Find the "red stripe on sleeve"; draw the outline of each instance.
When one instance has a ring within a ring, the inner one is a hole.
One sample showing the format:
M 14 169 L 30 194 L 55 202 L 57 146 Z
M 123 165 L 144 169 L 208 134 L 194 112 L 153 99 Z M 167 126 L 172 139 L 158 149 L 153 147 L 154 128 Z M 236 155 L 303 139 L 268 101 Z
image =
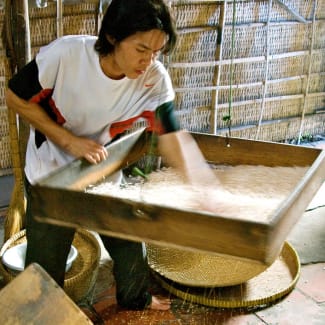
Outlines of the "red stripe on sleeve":
M 66 120 L 64 118 L 61 114 L 54 101 L 52 97 L 53 91 L 53 89 L 42 89 L 39 93 L 33 96 L 30 100 L 31 102 L 41 104 L 41 102 L 47 101 L 49 106 L 55 115 L 56 117 L 56 122 L 61 125 L 63 125 L 64 124 Z
M 128 129 L 132 127 L 133 123 L 140 118 L 144 118 L 146 119 L 148 123 L 147 130 L 150 131 L 154 131 L 159 133 L 160 134 L 162 130 L 160 123 L 158 123 L 155 117 L 155 112 L 153 111 L 144 111 L 139 115 L 126 120 L 113 123 L 110 128 L 109 133 L 110 131 L 110 136 L 113 138 L 117 135 L 122 133 Z

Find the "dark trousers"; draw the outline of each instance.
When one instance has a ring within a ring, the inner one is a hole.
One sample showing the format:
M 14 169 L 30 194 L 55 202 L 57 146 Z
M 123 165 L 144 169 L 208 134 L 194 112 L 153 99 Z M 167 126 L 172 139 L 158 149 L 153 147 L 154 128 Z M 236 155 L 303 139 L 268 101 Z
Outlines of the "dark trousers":
M 147 291 L 149 284 L 149 269 L 142 243 L 101 235 L 103 243 L 114 263 L 113 269 L 116 285 L 116 298 L 119 305 L 126 308 L 133 309 L 142 309 L 151 303 L 151 296 Z M 32 263 L 37 263 L 42 266 L 53 279 L 63 288 L 64 282 L 65 270 L 66 262 L 75 233 L 75 229 L 71 228 L 58 226 L 36 221 L 31 214 L 30 185 L 27 180 L 26 183 L 27 208 L 26 213 L 26 235 L 27 239 L 26 266 Z

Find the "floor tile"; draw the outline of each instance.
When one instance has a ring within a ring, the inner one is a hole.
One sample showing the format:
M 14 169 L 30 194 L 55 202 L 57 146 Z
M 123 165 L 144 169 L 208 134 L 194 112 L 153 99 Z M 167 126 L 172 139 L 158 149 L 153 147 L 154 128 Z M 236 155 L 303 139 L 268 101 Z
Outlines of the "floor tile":
M 113 287 L 108 290 L 105 291 L 98 295 L 94 298 L 95 300 L 93 307 L 98 313 L 100 313 L 104 310 L 113 305 L 116 305 L 116 298 L 115 294 L 116 292 L 115 287 Z
M 296 251 L 302 264 L 305 265 L 313 263 L 324 262 L 325 260 L 325 206 L 308 211 L 304 213 L 299 220 L 290 233 L 287 239 L 289 241 Z M 325 191 L 323 196 L 325 199 Z
M 266 323 L 271 325 L 275 324 L 284 325 L 295 325 L 318 324 L 319 315 L 323 312 L 321 306 L 320 306 L 310 298 L 306 296 L 298 290 L 294 290 L 293 292 L 283 300 L 276 304 L 270 307 L 263 310 L 257 312 L 256 315 L 262 319 Z
M 180 324 L 176 319 L 172 311 L 155 311 L 151 310 L 137 311 L 127 310 L 122 308 L 118 306 L 116 301 L 115 294 L 116 293 L 115 286 L 112 286 L 110 289 L 103 292 L 95 297 L 96 302 L 94 303 L 93 307 L 105 324 L 114 325 L 120 325 L 124 324 L 131 325 L 150 325 L 157 324 L 162 325 L 166 324 L 171 325 L 178 325 Z
M 320 325 L 325 324 L 325 303 L 319 305 L 321 309 L 318 315 L 315 316 L 315 320 L 313 325 Z
M 110 325 L 120 325 L 124 324 L 131 325 L 161 325 L 165 324 L 172 325 L 178 325 L 182 324 L 175 317 L 171 311 L 156 311 L 150 310 L 138 311 L 126 310 L 121 308 L 116 305 L 112 305 L 100 313 L 101 317 L 105 324 Z
M 250 312 L 245 309 L 228 309 L 214 308 L 208 307 L 192 304 L 183 303 L 180 299 L 177 304 L 174 302 L 172 309 L 177 319 L 183 325 L 249 325 L 264 325 L 266 324 L 257 317 L 257 316 Z
M 296 286 L 307 295 L 313 298 L 317 302 L 325 302 L 325 263 L 318 263 L 316 264 L 312 264 L 303 266 L 301 270 L 301 275 L 299 280 Z

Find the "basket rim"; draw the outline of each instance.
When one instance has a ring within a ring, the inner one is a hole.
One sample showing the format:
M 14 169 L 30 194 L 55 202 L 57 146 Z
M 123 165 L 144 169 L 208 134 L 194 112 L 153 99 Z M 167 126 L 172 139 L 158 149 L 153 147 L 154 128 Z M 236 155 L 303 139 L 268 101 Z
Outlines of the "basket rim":
M 282 258 L 285 259 L 282 254 L 284 250 L 289 254 L 289 259 L 291 259 L 293 264 L 294 264 L 291 271 L 292 277 L 291 281 L 284 287 L 271 294 L 268 294 L 263 297 L 250 297 L 237 299 L 233 297 L 230 299 L 225 299 L 220 295 L 213 298 L 207 298 L 195 291 L 191 292 L 191 288 L 177 286 L 175 283 L 154 272 L 154 276 L 161 286 L 172 294 L 188 302 L 202 304 L 211 307 L 231 308 L 250 307 L 254 307 L 267 305 L 278 300 L 292 291 L 296 284 L 300 276 L 301 268 L 298 253 L 290 243 L 286 241 L 284 244 L 282 251 L 278 259 Z M 269 279 L 268 279 L 274 289 L 276 282 L 272 277 L 273 273 L 268 273 Z M 259 275 L 254 278 L 255 283 L 258 280 Z M 249 283 L 251 279 L 246 282 Z
M 82 240 L 86 240 L 87 244 L 92 246 L 93 251 L 97 254 L 91 254 L 91 260 L 85 265 L 83 265 L 82 269 L 78 273 L 67 276 L 72 269 L 66 273 L 66 277 L 64 281 L 64 285 L 63 290 L 75 301 L 80 301 L 87 296 L 93 285 L 96 280 L 98 271 L 101 253 L 99 244 L 95 236 L 88 230 L 80 228 L 76 230 L 75 236 L 78 235 Z M 0 250 L 0 274 L 2 275 L 5 282 L 8 283 L 16 277 L 16 275 L 10 272 L 5 266 L 2 261 L 2 257 L 5 251 L 13 244 L 18 240 L 22 239 L 26 240 L 26 229 L 23 229 L 9 238 L 2 246 Z M 80 253 L 80 250 L 78 250 L 78 257 Z

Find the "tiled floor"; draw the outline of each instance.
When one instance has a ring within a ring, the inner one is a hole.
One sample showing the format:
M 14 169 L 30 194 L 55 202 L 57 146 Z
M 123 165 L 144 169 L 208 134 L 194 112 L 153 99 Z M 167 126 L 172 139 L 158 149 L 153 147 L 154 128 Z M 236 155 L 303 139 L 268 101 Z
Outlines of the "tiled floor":
M 212 308 L 185 302 L 178 298 L 171 296 L 172 302 L 172 307 L 170 311 L 132 311 L 119 308 L 116 304 L 113 287 L 97 297 L 98 301 L 93 306 L 103 324 L 116 325 L 126 324 L 133 325 L 210 325 L 226 324 L 228 325 L 243 324 L 257 325 L 262 324 L 296 325 L 319 324 L 317 325 L 325 324 L 325 263 L 319 263 L 302 266 L 300 279 L 293 291 L 276 303 L 264 308 L 253 310 L 248 310 L 244 308 L 230 309 Z M 85 310 L 86 314 L 93 320 L 94 324 L 100 324 L 101 322 L 93 317 L 89 312 Z M 168 296 L 167 291 L 164 295 Z
M 173 324 L 188 325 L 239 324 L 273 324 L 288 325 L 325 324 L 325 263 L 316 263 L 302 266 L 300 279 L 293 291 L 279 301 L 269 306 L 254 310 L 249 310 L 244 308 L 232 309 L 225 309 L 208 307 L 200 305 L 188 303 L 161 290 L 161 293 L 166 296 L 170 296 L 172 300 L 172 307 L 170 311 L 132 311 L 119 308 L 116 304 L 114 291 L 114 287 L 102 293 L 96 297 L 96 301 L 93 306 L 103 324 L 118 325 L 122 324 L 143 325 L 175 325 Z M 89 312 L 85 310 L 95 324 L 101 324 Z

